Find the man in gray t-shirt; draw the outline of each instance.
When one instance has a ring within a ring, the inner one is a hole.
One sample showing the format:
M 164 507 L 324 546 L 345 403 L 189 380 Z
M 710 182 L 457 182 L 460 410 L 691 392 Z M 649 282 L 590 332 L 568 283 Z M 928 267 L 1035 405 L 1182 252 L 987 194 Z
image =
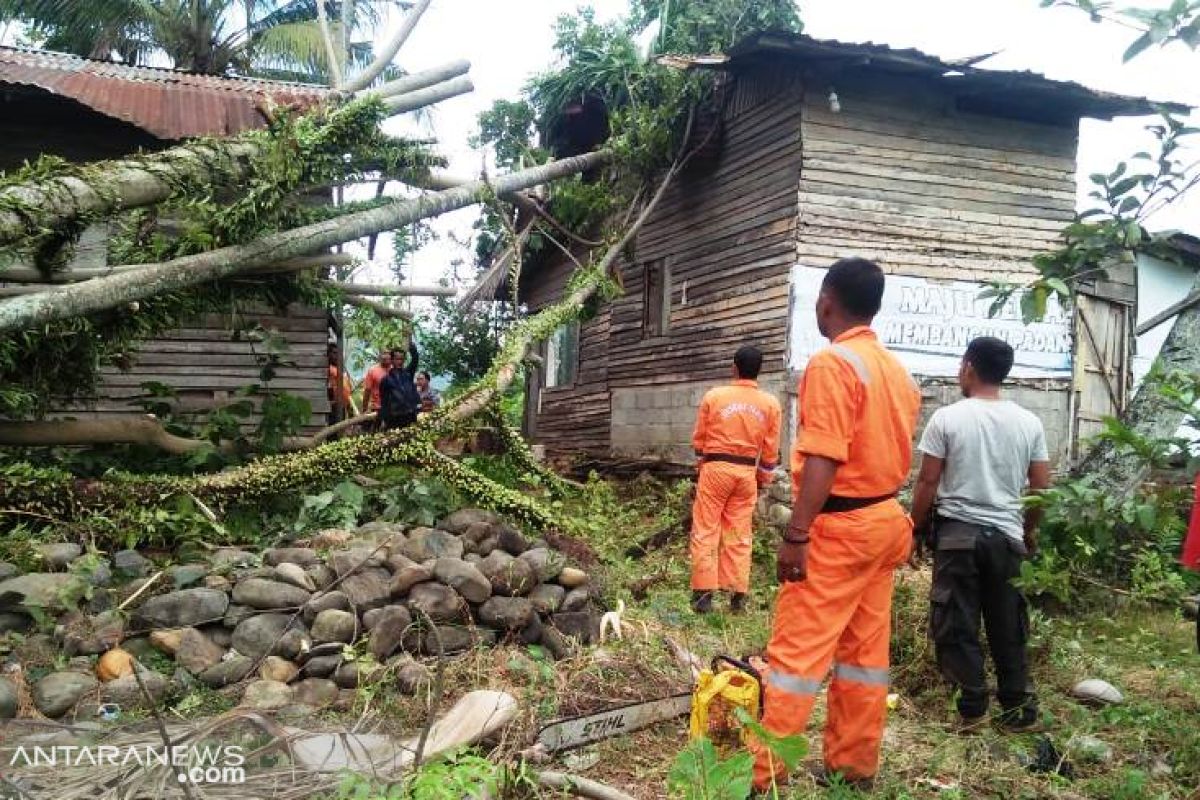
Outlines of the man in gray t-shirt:
M 980 615 L 984 622 L 997 675 L 1002 728 L 1026 732 L 1038 724 L 1037 704 L 1029 683 L 1025 648 L 1028 635 L 1027 603 L 1011 582 L 1019 573 L 1022 559 L 1036 548 L 1037 510 L 1024 508 L 1021 500 L 1026 491 L 1038 491 L 1048 486 L 1049 460 L 1043 426 L 1037 417 L 999 394 L 1015 359 L 1012 348 L 1001 340 L 984 336 L 969 343 L 958 378 L 965 399 L 934 412 L 918 445 L 923 457 L 911 511 L 918 536 L 930 539 L 934 550 L 934 577 L 931 595 L 931 633 L 942 673 L 961 690 L 958 705 L 964 731 L 977 728 L 985 721 L 988 699 L 983 654 L 979 641 Z

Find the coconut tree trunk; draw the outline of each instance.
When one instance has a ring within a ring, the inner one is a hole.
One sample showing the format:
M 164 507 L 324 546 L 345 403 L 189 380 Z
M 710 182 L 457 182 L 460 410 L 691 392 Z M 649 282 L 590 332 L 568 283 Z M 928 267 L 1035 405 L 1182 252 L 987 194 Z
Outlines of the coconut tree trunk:
M 1102 441 L 1093 448 L 1076 470 L 1076 475 L 1091 475 L 1111 493 L 1120 496 L 1128 495 L 1147 476 L 1149 468 L 1138 456 L 1107 441 Z M 1142 384 L 1123 417 L 1124 423 L 1140 436 L 1159 439 L 1172 437 L 1185 420 L 1186 412 L 1176 407 L 1160 393 L 1157 382 L 1148 379 Z M 1200 307 L 1194 305 L 1181 311 L 1175 320 L 1158 356 L 1158 364 L 1164 372 L 1182 371 L 1191 374 L 1200 374 Z M 1193 286 L 1193 291 L 1200 290 L 1200 277 Z
M 246 244 L 217 249 L 65 287 L 57 291 L 14 298 L 0 302 L 0 333 L 121 306 L 133 301 L 226 277 L 285 259 L 300 256 L 470 205 L 484 199 L 488 194 L 518 191 L 581 172 L 603 163 L 609 155 L 602 151 L 558 161 L 503 176 L 492 182 L 476 181 L 450 189 L 266 236 Z

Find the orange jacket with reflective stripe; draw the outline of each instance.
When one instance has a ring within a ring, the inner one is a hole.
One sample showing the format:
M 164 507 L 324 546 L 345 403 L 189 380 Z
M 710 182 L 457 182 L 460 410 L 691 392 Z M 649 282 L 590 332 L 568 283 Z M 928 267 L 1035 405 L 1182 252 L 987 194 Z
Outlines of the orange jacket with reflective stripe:
M 771 395 L 757 388 L 757 382 L 753 380 L 734 380 L 732 384 L 712 389 L 705 394 L 698 411 L 693 438 L 693 445 L 697 453 L 709 453 L 759 458 L 761 468 L 772 469 L 779 463 L 779 441 L 781 425 L 781 408 L 779 402 Z
M 894 355 L 883 347 L 871 329 L 860 325 L 841 334 L 832 344 L 810 357 L 799 386 L 799 427 L 792 455 L 792 472 L 799 472 L 806 454 L 826 457 L 839 463 L 830 494 L 852 497 L 876 497 L 897 491 L 907 478 L 912 462 L 913 442 L 921 401 L 919 387 Z

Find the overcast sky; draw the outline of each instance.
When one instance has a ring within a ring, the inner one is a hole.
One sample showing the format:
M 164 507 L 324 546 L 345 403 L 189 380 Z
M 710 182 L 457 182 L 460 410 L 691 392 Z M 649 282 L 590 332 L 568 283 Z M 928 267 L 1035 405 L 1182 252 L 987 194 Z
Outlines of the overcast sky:
M 1135 32 L 1112 24 L 1092 24 L 1083 14 L 1066 9 L 1041 9 L 1035 0 L 805 0 L 799 5 L 806 33 L 821 38 L 916 48 L 948 59 L 1002 50 L 980 67 L 1010 70 L 1033 70 L 1052 78 L 1076 81 L 1098 89 L 1200 105 L 1200 55 L 1181 46 L 1149 51 L 1125 66 L 1120 57 Z M 408 120 L 395 122 L 397 132 L 433 134 L 456 172 L 476 175 L 481 167 L 480 154 L 467 145 L 477 114 L 498 98 L 515 98 L 529 76 L 550 65 L 553 19 L 581 5 L 573 0 L 435 0 L 399 56 L 402 67 L 414 72 L 461 56 L 471 59 L 474 93 L 444 102 L 419 126 Z M 1081 128 L 1080 175 L 1110 169 L 1121 158 L 1146 147 L 1143 119 L 1109 123 L 1085 120 Z M 459 274 L 468 275 L 472 252 L 451 242 L 450 235 L 467 242 L 477 210 L 469 209 L 442 217 L 435 226 L 442 239 L 416 255 L 408 280 L 420 283 L 436 281 L 456 258 L 468 265 Z M 1188 202 L 1155 218 L 1154 227 L 1200 230 L 1200 196 L 1199 192 Z M 624 12 L 627 0 L 594 0 L 598 18 L 607 20 Z M 386 27 L 381 39 L 397 24 L 399 16 Z M 1200 146 L 1192 149 L 1200 159 Z

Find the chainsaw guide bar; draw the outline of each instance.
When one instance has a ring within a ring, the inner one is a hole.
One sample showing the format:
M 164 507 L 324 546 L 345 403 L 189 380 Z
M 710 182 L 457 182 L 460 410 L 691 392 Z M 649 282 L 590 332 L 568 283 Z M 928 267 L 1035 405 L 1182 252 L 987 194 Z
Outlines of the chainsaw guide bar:
M 549 723 L 539 731 L 537 741 L 550 753 L 560 752 L 638 730 L 660 722 L 690 714 L 692 695 L 688 693 L 650 701 L 630 704 L 596 713 Z

